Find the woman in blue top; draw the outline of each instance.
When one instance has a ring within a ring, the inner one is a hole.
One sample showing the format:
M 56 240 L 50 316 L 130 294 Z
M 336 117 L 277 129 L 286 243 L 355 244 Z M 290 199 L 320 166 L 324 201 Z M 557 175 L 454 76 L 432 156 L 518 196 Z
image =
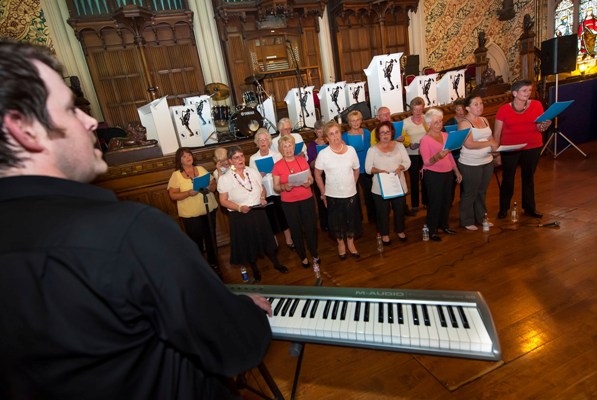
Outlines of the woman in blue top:
M 358 181 L 358 185 L 364 197 L 367 212 L 368 222 L 376 221 L 375 204 L 371 193 L 372 181 L 372 175 L 366 173 L 365 168 L 365 160 L 371 141 L 371 134 L 369 130 L 361 127 L 363 117 L 361 112 L 357 110 L 352 110 L 347 116 L 349 126 L 349 130 L 342 134 L 342 140 L 348 145 L 353 147 L 356 151 L 360 164 L 360 172 Z M 361 209 L 359 204 L 359 211 Z

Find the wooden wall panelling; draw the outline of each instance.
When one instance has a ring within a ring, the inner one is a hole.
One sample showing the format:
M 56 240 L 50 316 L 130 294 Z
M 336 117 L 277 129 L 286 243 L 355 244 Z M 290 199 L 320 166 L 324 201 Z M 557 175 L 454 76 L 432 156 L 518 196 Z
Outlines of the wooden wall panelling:
M 230 79 L 230 89 L 233 96 L 233 104 L 240 104 L 243 102 L 242 95 L 244 91 L 244 80 L 247 76 L 252 75 L 252 68 L 248 62 L 247 53 L 245 46 L 245 42 L 240 32 L 233 33 L 229 33 L 225 45 L 225 53 L 227 57 Z

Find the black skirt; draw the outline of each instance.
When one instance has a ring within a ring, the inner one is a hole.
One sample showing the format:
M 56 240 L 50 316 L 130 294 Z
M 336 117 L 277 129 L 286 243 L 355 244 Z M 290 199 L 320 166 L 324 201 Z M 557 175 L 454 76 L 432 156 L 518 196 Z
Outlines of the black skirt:
M 230 239 L 230 263 L 239 265 L 252 263 L 256 262 L 257 258 L 262 256 L 269 252 L 274 253 L 276 246 L 273 233 L 264 208 L 253 209 L 245 214 L 237 212 L 229 212 Z
M 328 219 L 328 227 L 330 235 L 336 239 L 353 238 L 361 235 L 362 227 L 361 213 L 359 209 L 358 193 L 350 198 L 333 198 L 326 195 Z

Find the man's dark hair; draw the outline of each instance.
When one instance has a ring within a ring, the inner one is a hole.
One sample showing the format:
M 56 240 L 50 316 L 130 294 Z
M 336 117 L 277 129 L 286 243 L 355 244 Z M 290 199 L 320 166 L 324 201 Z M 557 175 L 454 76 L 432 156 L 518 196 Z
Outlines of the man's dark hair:
M 23 160 L 10 145 L 8 139 L 8 134 L 4 125 L 4 117 L 9 113 L 15 111 L 20 113 L 25 118 L 31 121 L 36 120 L 50 132 L 55 132 L 59 131 L 51 119 L 46 108 L 46 103 L 48 96 L 48 92 L 44 82 L 40 77 L 37 69 L 32 62 L 37 60 L 45 64 L 62 76 L 62 70 L 58 61 L 52 56 L 47 48 L 39 46 L 8 40 L 0 40 L 0 171 L 19 166 Z

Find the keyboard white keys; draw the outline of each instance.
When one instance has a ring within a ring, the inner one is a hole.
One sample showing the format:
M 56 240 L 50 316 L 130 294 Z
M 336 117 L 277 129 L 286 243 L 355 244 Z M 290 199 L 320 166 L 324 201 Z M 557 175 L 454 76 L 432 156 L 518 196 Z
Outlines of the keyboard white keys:
M 492 360 L 501 360 L 499 341 L 488 309 L 481 295 L 476 292 L 407 290 L 384 289 L 241 285 L 231 290 L 239 294 L 250 292 L 262 294 L 271 301 L 274 316 L 269 319 L 274 339 L 372 348 Z

